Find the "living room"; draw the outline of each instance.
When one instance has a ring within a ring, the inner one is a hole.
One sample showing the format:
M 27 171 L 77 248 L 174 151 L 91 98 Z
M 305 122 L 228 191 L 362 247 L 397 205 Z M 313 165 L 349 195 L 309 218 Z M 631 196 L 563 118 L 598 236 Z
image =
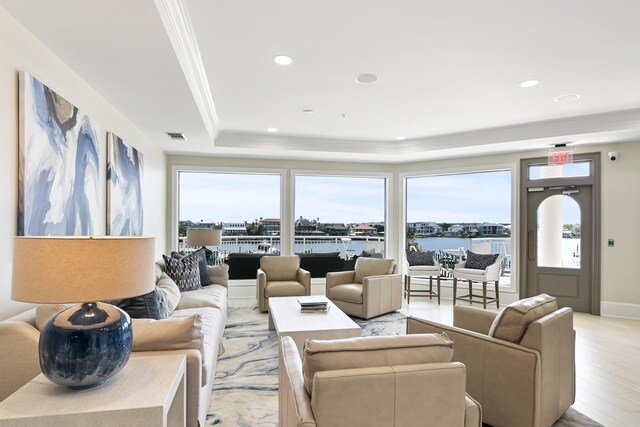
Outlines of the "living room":
M 602 317 L 640 319 L 640 297 L 636 277 L 628 266 L 633 265 L 638 253 L 636 243 L 640 234 L 640 185 L 640 170 L 634 163 L 640 157 L 640 123 L 637 118 L 640 101 L 629 94 L 626 107 L 608 111 L 593 110 L 594 114 L 527 124 L 534 131 L 526 138 L 501 130 L 472 133 L 463 138 L 447 140 L 452 146 L 438 149 L 433 139 L 423 143 L 407 141 L 361 141 L 348 150 L 339 142 L 327 140 L 325 144 L 301 136 L 301 147 L 295 148 L 291 138 L 281 137 L 281 146 L 273 135 L 222 134 L 219 145 L 206 154 L 195 152 L 209 143 L 199 110 L 193 100 L 181 107 L 190 111 L 200 133 L 186 133 L 199 141 L 195 146 L 177 146 L 160 134 L 165 130 L 183 130 L 185 122 L 173 121 L 157 104 L 166 104 L 167 94 L 157 93 L 155 99 L 136 100 L 137 94 L 123 87 L 117 94 L 99 83 L 121 68 L 102 63 L 87 63 L 83 69 L 74 66 L 82 49 L 82 36 L 77 36 L 75 49 L 54 51 L 38 31 L 36 23 L 29 20 L 29 29 L 9 12 L 12 2 L 2 2 L 0 10 L 0 94 L 0 135 L 6 153 L 1 160 L 0 177 L 4 183 L 0 201 L 4 205 L 0 230 L 6 262 L 1 274 L 5 285 L 0 288 L 0 321 L 32 307 L 11 300 L 13 238 L 17 235 L 20 121 L 19 96 L 19 72 L 28 72 L 94 117 L 99 124 L 100 159 L 106 159 L 106 131 L 113 131 L 144 153 L 143 207 L 144 211 L 144 234 L 155 237 L 155 259 L 177 248 L 177 172 L 183 170 L 254 172 L 277 171 L 282 177 L 281 216 L 283 223 L 283 254 L 293 253 L 292 221 L 295 217 L 295 203 L 291 188 L 297 172 L 305 171 L 348 176 L 385 176 L 388 182 L 385 248 L 388 258 L 404 259 L 405 231 L 405 209 L 404 178 L 414 176 L 506 169 L 512 171 L 514 182 L 512 193 L 515 258 L 522 242 L 520 216 L 521 189 L 518 185 L 522 159 L 547 157 L 549 145 L 575 141 L 574 156 L 597 152 L 600 168 L 600 220 L 598 245 L 601 255 L 599 269 L 600 292 L 599 309 Z M 99 173 L 99 212 L 97 234 L 105 234 L 107 221 L 106 170 L 104 160 Z M 230 303 L 256 294 L 253 282 L 229 283 Z M 160 116 L 166 123 L 166 129 L 150 129 L 147 123 L 132 119 L 146 114 Z M 520 298 L 519 284 L 514 281 L 514 288 L 500 293 L 505 305 Z M 455 143 L 475 138 L 484 142 L 462 155 Z M 188 86 L 175 59 L 169 67 L 182 86 Z M 314 293 L 323 293 L 323 283 L 314 281 Z M 639 377 L 640 367 L 631 366 L 630 376 Z M 233 147 L 236 139 L 246 140 L 245 148 Z M 619 160 L 610 161 L 608 152 L 619 152 Z M 37 2 L 29 2 L 33 14 L 37 15 Z M 388 146 L 396 142 L 404 143 L 401 150 Z M 101 74 L 103 79 L 90 82 L 88 77 Z M 260 142 L 274 149 L 259 151 Z M 637 322 L 630 330 L 637 338 Z M 121 104 L 115 100 L 130 99 L 128 104 Z M 159 17 L 148 17 L 159 26 Z M 637 61 L 628 65 L 637 72 Z M 46 20 L 48 14 L 43 12 L 38 19 Z M 441 305 L 452 305 L 445 297 Z M 149 79 L 153 80 L 153 71 L 148 69 Z M 135 81 L 136 85 L 145 86 L 144 81 Z M 224 110 L 219 123 L 224 126 Z M 207 197 L 216 198 L 214 189 Z M 150 86 L 161 82 L 148 81 Z M 637 417 L 637 410 L 628 412 Z M 449 285 L 444 292 L 450 294 Z

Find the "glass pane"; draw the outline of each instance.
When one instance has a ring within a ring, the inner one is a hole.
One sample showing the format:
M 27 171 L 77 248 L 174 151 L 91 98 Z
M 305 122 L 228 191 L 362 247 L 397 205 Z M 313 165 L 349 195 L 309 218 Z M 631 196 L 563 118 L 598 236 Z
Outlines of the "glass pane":
M 569 196 L 563 195 L 555 195 L 547 198 L 539 205 L 537 216 L 537 254 L 538 266 L 543 267 L 580 268 L 580 208 L 577 202 Z
M 179 187 L 178 191 L 179 205 L 179 249 L 193 249 L 185 246 L 186 229 L 191 228 L 215 228 L 222 229 L 222 244 L 216 249 L 221 251 L 219 261 L 226 259 L 229 253 L 246 252 L 280 252 L 280 174 L 197 172 L 180 171 L 179 176 Z
M 295 180 L 295 236 L 294 249 L 296 253 L 338 253 L 342 259 L 350 260 L 355 256 L 363 256 L 384 257 L 386 178 L 338 176 L 320 176 L 296 175 Z
M 509 285 L 511 269 L 511 170 L 480 172 L 406 178 L 407 204 L 406 216 L 407 249 L 414 248 L 418 250 L 435 252 L 435 258 L 443 265 L 442 277 L 450 277 L 455 264 L 465 259 L 467 250 L 479 253 L 491 254 L 500 253 L 502 261 L 500 284 Z
M 550 165 L 533 165 L 529 166 L 529 180 L 535 180 L 551 178 L 587 177 L 591 175 L 591 161 L 583 161 L 581 162 L 576 162 L 571 164 L 548 166 Z

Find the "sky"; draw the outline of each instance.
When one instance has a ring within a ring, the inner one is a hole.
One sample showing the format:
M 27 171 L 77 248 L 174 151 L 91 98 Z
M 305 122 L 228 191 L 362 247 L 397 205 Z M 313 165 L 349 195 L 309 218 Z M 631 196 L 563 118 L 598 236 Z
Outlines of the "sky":
M 461 174 L 407 178 L 407 222 L 430 221 L 441 223 L 486 222 L 511 223 L 511 171 L 495 171 Z M 250 222 L 260 218 L 280 218 L 280 176 L 275 174 L 180 172 L 179 220 L 226 222 Z M 381 178 L 314 176 L 297 175 L 295 183 L 295 218 L 319 219 L 321 223 L 363 223 L 384 221 L 385 180 Z M 577 205 L 566 204 L 563 223 L 577 223 Z

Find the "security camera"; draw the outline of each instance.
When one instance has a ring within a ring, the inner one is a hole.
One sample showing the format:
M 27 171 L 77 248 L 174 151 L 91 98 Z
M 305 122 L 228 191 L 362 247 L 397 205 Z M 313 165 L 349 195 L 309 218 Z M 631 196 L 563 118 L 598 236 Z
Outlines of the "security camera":
M 619 156 L 619 152 L 615 151 L 611 151 L 613 152 L 608 152 L 608 156 L 611 161 L 613 161 L 617 160 Z

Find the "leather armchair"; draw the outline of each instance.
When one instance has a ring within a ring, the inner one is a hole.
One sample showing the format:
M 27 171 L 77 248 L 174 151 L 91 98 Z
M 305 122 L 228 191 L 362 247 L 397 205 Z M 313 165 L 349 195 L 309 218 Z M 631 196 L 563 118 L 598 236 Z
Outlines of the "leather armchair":
M 453 360 L 464 363 L 467 369 L 466 390 L 483 407 L 483 422 L 495 427 L 551 427 L 575 401 L 575 332 L 573 328 L 573 311 L 569 308 L 557 308 L 556 299 L 543 294 L 511 304 L 498 314 L 487 310 L 463 306 L 454 306 L 454 326 L 449 326 L 411 316 L 407 321 L 407 334 L 440 333 L 445 332 L 455 344 Z
M 397 265 L 393 259 L 382 259 L 361 257 L 356 260 L 355 270 L 349 271 L 327 273 L 326 280 L 326 296 L 346 314 L 366 319 L 397 310 L 402 307 L 402 286 L 401 275 L 397 273 Z
M 499 284 L 501 260 L 499 255 L 493 264 L 489 265 L 484 269 L 465 268 L 466 262 L 456 263 L 453 272 L 453 304 L 455 305 L 457 300 L 467 301 L 468 303 L 481 302 L 484 309 L 488 303 L 495 302 L 498 309 L 499 307 Z M 457 283 L 459 279 L 468 281 L 468 295 L 457 296 Z M 474 281 L 482 283 L 482 295 L 473 294 L 472 287 Z M 487 298 L 487 282 L 494 282 L 494 290 L 495 294 L 494 298 Z
M 265 256 L 260 259 L 260 268 L 257 272 L 257 300 L 260 311 L 264 312 L 268 312 L 268 298 L 272 297 L 295 296 L 299 296 L 310 295 L 311 283 L 310 272 L 300 268 L 300 258 L 296 255 L 292 256 Z
M 465 366 L 460 363 L 450 362 L 452 353 L 451 342 L 446 336 L 430 335 L 364 337 L 340 340 L 306 341 L 304 361 L 300 357 L 297 347 L 291 337 L 283 335 L 280 344 L 279 395 L 279 427 L 413 427 L 417 426 L 480 427 L 482 418 L 481 406 L 465 393 Z M 441 342 L 446 343 L 447 348 L 442 348 Z

